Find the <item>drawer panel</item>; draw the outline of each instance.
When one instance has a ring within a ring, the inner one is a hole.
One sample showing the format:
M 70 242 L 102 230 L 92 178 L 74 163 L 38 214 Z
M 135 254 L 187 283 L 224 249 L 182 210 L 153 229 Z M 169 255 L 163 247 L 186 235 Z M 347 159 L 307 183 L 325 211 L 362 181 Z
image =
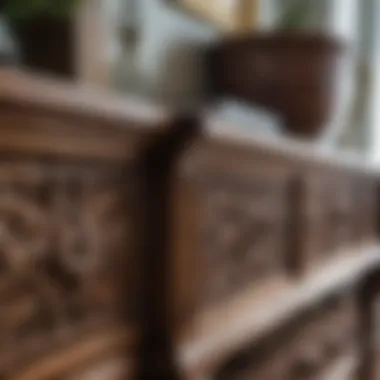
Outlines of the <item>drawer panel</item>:
M 61 351 L 70 354 L 83 345 L 84 349 L 94 340 L 104 341 L 105 350 L 123 338 L 126 330 L 137 324 L 138 300 L 138 284 L 134 274 L 138 268 L 130 218 L 136 197 L 134 176 L 126 174 L 123 165 L 72 163 L 59 160 L 48 162 L 37 160 L 5 159 L 0 162 L 0 305 L 1 311 L 0 336 L 0 377 L 10 378 L 14 371 L 21 371 L 24 364 L 26 373 L 31 362 L 37 367 L 52 356 L 55 361 Z M 35 380 L 45 379 L 45 374 Z
M 310 313 L 309 322 L 305 323 L 296 334 L 292 344 L 294 348 L 292 362 L 290 368 L 290 379 L 317 379 L 332 366 L 346 357 L 352 357 L 356 355 L 357 347 L 357 325 L 358 317 L 356 313 L 355 301 L 351 295 L 346 296 L 334 297 L 329 300 L 323 305 Z
M 355 219 L 355 190 L 354 183 L 349 175 L 345 175 L 338 173 L 329 173 L 328 175 L 316 173 L 312 173 L 302 179 L 299 206 L 299 219 L 300 233 L 298 237 L 299 241 L 299 254 L 303 257 L 302 261 L 304 268 L 311 268 L 317 265 L 322 264 L 341 252 L 344 248 L 352 246 L 352 239 L 355 229 L 354 223 Z
M 248 380 L 252 379 L 259 380 L 292 380 L 288 377 L 289 371 L 289 366 L 291 358 L 291 350 L 285 345 L 289 338 L 286 332 L 281 331 L 276 337 L 272 336 L 262 342 L 251 347 L 247 347 L 238 353 L 221 368 L 222 369 L 216 373 L 215 380 Z
M 367 242 L 376 238 L 377 234 L 378 213 L 379 209 L 377 199 L 377 185 L 375 180 L 364 176 L 357 177 L 356 188 L 356 207 L 355 211 L 356 215 L 355 222 L 355 234 L 354 232 L 355 239 L 359 242 Z
M 349 294 L 344 295 L 338 295 L 307 311 L 296 319 L 274 332 L 263 341 L 238 353 L 235 357 L 226 364 L 215 378 L 219 380 L 247 380 L 251 379 L 264 380 L 323 380 L 326 373 L 331 377 L 333 373 L 344 373 L 344 377 L 336 380 L 347 380 L 349 376 L 356 375 L 357 341 L 357 312 L 354 298 Z
M 286 275 L 287 247 L 287 222 L 289 203 L 288 195 L 289 187 L 289 181 L 287 177 L 274 172 L 257 171 L 250 179 L 235 178 L 208 180 L 205 188 L 203 202 L 203 220 L 201 250 L 201 265 L 205 279 L 202 291 L 202 303 L 206 305 L 222 300 L 255 283 L 259 284 L 276 276 Z

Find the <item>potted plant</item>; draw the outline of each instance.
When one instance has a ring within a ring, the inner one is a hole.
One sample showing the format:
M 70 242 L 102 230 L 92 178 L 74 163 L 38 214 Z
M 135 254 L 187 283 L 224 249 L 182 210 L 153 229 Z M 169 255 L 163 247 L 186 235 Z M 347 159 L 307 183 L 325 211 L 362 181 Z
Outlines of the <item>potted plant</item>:
M 282 116 L 288 131 L 299 136 L 315 136 L 322 133 L 323 127 L 328 123 L 335 103 L 338 84 L 337 74 L 344 51 L 344 44 L 335 37 L 322 32 L 311 31 L 307 28 L 316 17 L 314 5 L 320 2 L 303 0 L 293 0 L 285 3 L 287 6 L 278 21 L 276 30 L 269 32 L 235 37 L 224 41 L 211 49 L 209 57 L 212 93 L 235 96 L 274 111 Z
M 46 71 L 67 76 L 73 76 L 75 72 L 74 25 L 74 16 L 79 0 L 0 0 L 0 12 L 7 21 L 15 37 L 21 59 L 21 63 L 34 69 Z

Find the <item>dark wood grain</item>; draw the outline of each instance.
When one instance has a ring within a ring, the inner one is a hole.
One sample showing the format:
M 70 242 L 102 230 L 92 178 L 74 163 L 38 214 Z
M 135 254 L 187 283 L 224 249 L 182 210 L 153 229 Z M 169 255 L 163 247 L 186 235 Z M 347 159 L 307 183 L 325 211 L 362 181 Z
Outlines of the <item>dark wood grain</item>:
M 332 296 L 314 305 L 313 309 L 306 311 L 281 328 L 254 345 L 241 351 L 227 363 L 217 375 L 216 379 L 245 379 L 256 378 L 262 380 L 289 379 L 293 380 L 302 379 L 320 379 L 327 369 L 346 358 L 355 357 L 355 351 L 358 340 L 357 332 L 358 320 L 355 298 L 349 295 L 340 294 Z
M 323 379 L 343 368 L 345 379 L 350 378 L 358 361 L 363 372 L 373 367 L 372 334 L 376 326 L 375 305 L 378 290 L 369 276 L 380 264 L 378 239 L 379 173 L 361 161 L 287 141 L 264 141 L 251 135 L 243 138 L 235 131 L 229 134 L 211 132 L 208 114 L 175 116 L 169 110 L 133 99 L 121 99 L 93 89 L 3 69 L 0 77 L 0 378 L 15 380 L 172 379 L 198 380 L 203 378 L 280 380 Z
M 171 242 L 173 335 L 177 337 L 177 354 L 186 378 L 193 379 L 211 376 L 244 345 L 255 343 L 262 327 L 270 331 L 270 325 L 277 326 L 283 323 L 282 315 L 290 316 L 312 306 L 314 294 L 327 296 L 340 286 L 338 278 L 349 261 L 364 262 L 368 252 L 365 248 L 377 243 L 378 198 L 377 193 L 378 174 L 374 169 L 348 157 L 321 152 L 305 144 L 263 140 L 251 136 L 230 132 L 220 120 L 206 114 L 201 120 L 205 133 L 198 141 L 183 152 L 172 176 L 173 199 L 171 204 L 172 226 Z M 354 337 L 339 347 L 327 337 L 321 344 L 339 352 L 336 359 L 322 364 L 312 379 L 333 373 L 334 368 L 356 366 L 359 346 Z M 274 347 L 269 360 L 279 364 L 262 368 L 264 379 L 275 379 L 275 373 L 284 371 L 283 352 L 276 359 Z M 347 284 L 353 285 L 365 277 L 372 265 L 379 265 L 377 250 L 374 262 L 358 273 L 353 270 Z M 300 300 L 292 310 L 292 301 L 281 311 L 276 311 L 276 304 L 281 305 L 291 290 L 297 288 L 292 296 Z M 330 325 L 329 312 L 323 309 L 317 318 L 323 324 Z M 247 369 L 230 379 L 250 379 L 254 370 Z M 318 345 L 319 334 L 323 338 L 324 332 L 310 332 L 309 344 Z M 330 275 L 336 279 L 336 284 L 322 291 L 324 281 L 329 282 Z M 337 317 L 331 330 L 344 328 L 345 322 Z M 254 354 L 244 361 L 249 369 L 256 361 Z M 305 344 L 301 342 L 293 345 L 301 347 Z M 342 332 L 349 340 L 350 333 Z M 349 318 L 349 311 L 343 313 Z M 219 122 L 221 129 L 216 131 Z
M 145 237 L 144 227 L 139 218 L 146 202 L 141 193 L 141 188 L 148 173 L 138 170 L 148 150 L 170 132 L 172 118 L 164 109 L 135 100 L 119 98 L 103 92 L 19 71 L 2 69 L 0 73 L 0 307 L 0 377 L 8 379 L 48 380 L 57 379 L 91 379 L 95 374 L 102 379 L 118 380 L 135 377 L 142 325 L 142 285 L 144 261 L 142 257 L 141 242 Z

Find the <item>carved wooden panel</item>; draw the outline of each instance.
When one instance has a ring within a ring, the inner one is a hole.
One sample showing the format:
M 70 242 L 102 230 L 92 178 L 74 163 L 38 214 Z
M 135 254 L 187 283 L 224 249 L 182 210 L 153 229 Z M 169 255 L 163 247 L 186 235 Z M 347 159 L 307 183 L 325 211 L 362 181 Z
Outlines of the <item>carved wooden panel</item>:
M 357 336 L 357 318 L 355 302 L 351 295 L 334 296 L 320 305 L 315 305 L 310 309 L 263 340 L 237 353 L 235 357 L 230 359 L 216 376 L 217 380 L 243 380 L 247 379 L 270 380 L 314 380 L 323 379 L 325 373 L 346 358 L 355 357 L 358 343 Z M 354 373 L 355 369 L 353 365 L 350 372 Z
M 134 190 L 130 175 L 121 167 L 96 163 L 69 162 L 63 163 L 46 161 L 14 159 L 4 156 L 0 162 L 0 376 L 7 376 L 19 368 L 20 363 L 31 363 L 48 354 L 103 332 L 119 329 L 119 340 L 126 324 L 134 320 L 136 312 L 136 289 L 133 275 L 136 267 L 131 219 Z
M 279 380 L 288 379 L 287 375 L 289 371 L 289 356 L 287 352 L 283 347 L 280 349 L 273 344 L 267 348 L 260 345 L 256 347 L 242 351 L 225 366 L 215 377 L 218 380 Z M 264 355 L 261 351 L 265 351 Z
M 293 375 L 292 379 L 303 379 L 316 378 L 328 368 L 332 364 L 347 356 L 354 355 L 357 349 L 357 323 L 358 317 L 356 313 L 356 309 L 354 300 L 350 295 L 342 297 L 333 297 L 322 306 L 311 312 L 310 321 L 300 328 L 296 335 L 292 345 L 294 345 L 294 354 L 291 371 Z
M 316 264 L 325 262 L 352 244 L 352 237 L 354 233 L 355 204 L 354 191 L 354 183 L 348 174 L 345 176 L 338 172 L 334 173 L 313 173 L 306 175 L 302 178 L 302 190 L 300 195 L 299 210 L 299 220 L 300 231 L 298 238 L 300 243 L 299 248 L 299 254 L 304 257 L 303 262 L 306 267 L 312 267 Z
M 370 348 L 370 364 L 371 368 L 370 369 L 372 377 L 371 376 L 370 380 L 374 380 L 379 378 L 380 374 L 380 295 L 374 300 L 373 309 L 373 315 L 372 332 L 371 330 L 372 338 L 371 343 L 373 344 Z
M 78 370 L 69 375 L 64 378 L 64 380 L 131 380 L 133 377 L 133 369 L 130 368 L 128 360 L 120 355 L 119 357 L 115 357 L 107 360 L 102 360 L 85 369 Z
M 379 206 L 378 208 L 377 194 L 378 190 L 376 180 L 370 177 L 362 175 L 357 177 L 355 191 L 356 189 L 355 227 L 355 231 L 354 235 L 357 242 L 367 242 L 374 239 L 377 234 Z
M 354 184 L 351 176 L 342 174 L 338 172 L 336 175 L 332 174 L 329 178 L 325 188 L 325 193 L 327 210 L 325 223 L 326 239 L 328 243 L 327 248 L 330 254 L 335 251 L 335 253 L 351 245 L 351 237 L 353 233 L 354 206 Z
M 249 178 L 236 177 L 232 175 L 208 176 L 204 184 L 203 211 L 201 251 L 202 271 L 204 278 L 201 299 L 203 304 L 210 304 L 243 290 L 250 285 L 260 283 L 278 276 L 287 275 L 287 254 L 286 233 L 288 210 L 289 180 L 285 174 L 278 171 L 265 170 L 258 170 Z
M 299 243 L 298 255 L 302 258 L 302 262 L 303 266 L 309 267 L 318 261 L 318 257 L 326 248 L 323 234 L 324 230 L 325 208 L 326 207 L 323 201 L 323 195 L 320 178 L 314 175 L 302 177 L 298 214 L 296 214 L 299 219 L 298 225 L 299 229 L 297 236 Z

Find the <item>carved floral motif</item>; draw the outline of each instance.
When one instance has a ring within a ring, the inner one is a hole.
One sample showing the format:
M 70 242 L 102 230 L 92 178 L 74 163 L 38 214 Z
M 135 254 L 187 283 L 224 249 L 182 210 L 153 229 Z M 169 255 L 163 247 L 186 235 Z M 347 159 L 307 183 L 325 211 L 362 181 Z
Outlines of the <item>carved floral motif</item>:
M 123 312 L 126 295 L 128 271 L 131 262 L 128 220 L 129 214 L 129 182 L 124 172 L 113 167 L 105 167 L 51 164 L 37 162 L 33 164 L 13 161 L 2 161 L 0 171 L 0 330 L 1 342 L 7 346 L 10 342 L 27 340 L 28 336 L 51 329 L 77 325 L 124 318 Z

